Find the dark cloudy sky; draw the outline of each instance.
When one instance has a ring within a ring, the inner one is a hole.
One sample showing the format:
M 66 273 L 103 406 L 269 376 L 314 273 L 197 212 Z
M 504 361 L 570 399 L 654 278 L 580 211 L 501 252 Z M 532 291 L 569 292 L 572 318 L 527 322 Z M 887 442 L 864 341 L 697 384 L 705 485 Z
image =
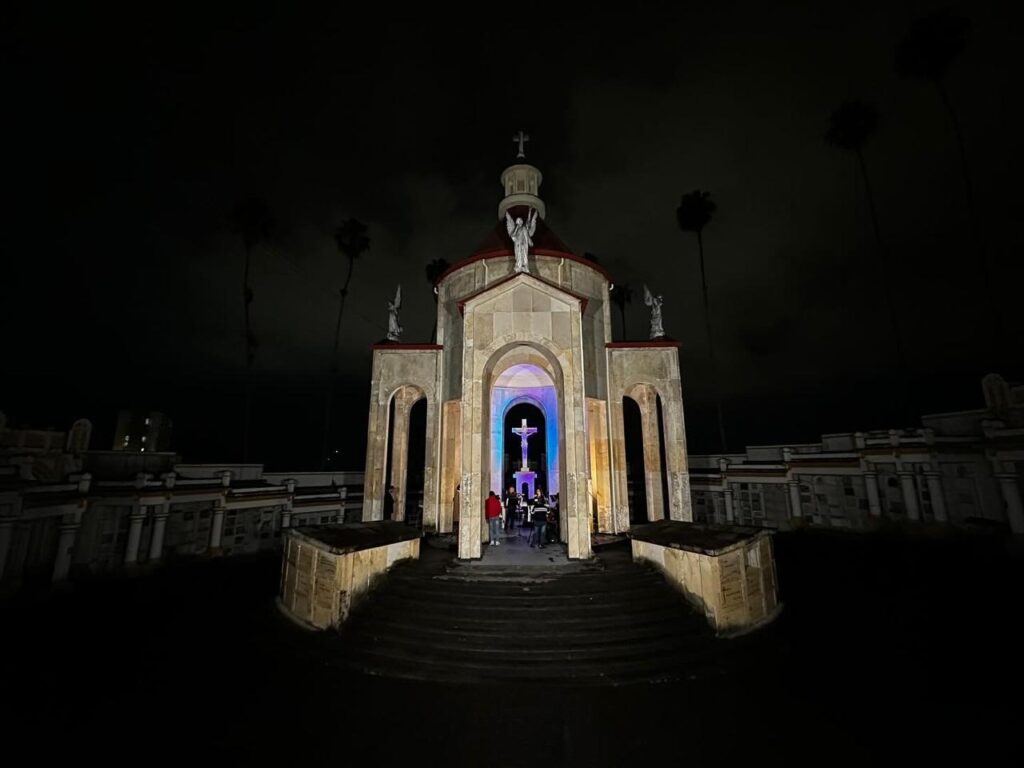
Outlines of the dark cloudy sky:
M 361 11 L 341 2 L 322 10 L 201 7 L 123 10 L 35 5 L 7 17 L 7 190 L 14 198 L 5 232 L 4 367 L 0 406 L 15 423 L 56 424 L 81 413 L 112 422 L 110 409 L 132 403 L 171 410 L 185 456 L 229 458 L 242 370 L 242 247 L 225 226 L 227 212 L 245 196 L 265 196 L 279 222 L 274 238 L 254 255 L 258 446 L 271 463 L 305 462 L 319 447 L 319 384 L 327 369 L 337 295 L 346 265 L 334 247 L 333 228 L 350 215 L 367 222 L 373 246 L 356 267 L 345 323 L 341 390 L 356 433 L 364 428 L 370 344 L 385 334 L 387 296 L 402 282 L 407 339 L 429 341 L 434 307 L 423 266 L 438 256 L 453 262 L 469 254 L 495 221 L 501 170 L 515 158 L 510 135 L 521 127 L 533 137 L 527 156 L 543 170 L 549 224 L 576 252 L 593 251 L 620 282 L 656 284 L 665 296 L 665 330 L 683 343 L 684 393 L 694 449 L 712 448 L 711 398 L 694 238 L 678 232 L 674 214 L 681 192 L 709 189 L 719 208 L 705 235 L 713 318 L 721 361 L 721 383 L 736 443 L 809 438 L 824 431 L 883 426 L 922 410 L 970 408 L 980 401 L 979 376 L 993 367 L 1020 378 L 1020 258 L 1017 123 L 1009 114 L 1019 89 L 1006 70 L 1015 41 L 998 5 L 974 2 L 960 9 L 974 24 L 969 46 L 950 72 L 948 89 L 962 120 L 986 241 L 998 279 L 992 296 L 983 296 L 954 136 L 934 88 L 894 75 L 893 47 L 912 21 L 937 6 L 932 3 L 720 3 L 676 3 L 671 11 L 631 6 L 628 15 L 512 3 L 495 15 Z M 829 111 L 856 96 L 876 104 L 881 124 L 865 151 L 890 260 L 886 272 L 898 300 L 916 392 L 909 413 L 894 411 L 889 345 L 864 195 L 854 160 L 824 143 Z M 1002 307 L 1008 348 L 997 361 L 988 354 L 989 306 Z M 627 317 L 631 337 L 646 332 L 645 307 L 636 299 Z

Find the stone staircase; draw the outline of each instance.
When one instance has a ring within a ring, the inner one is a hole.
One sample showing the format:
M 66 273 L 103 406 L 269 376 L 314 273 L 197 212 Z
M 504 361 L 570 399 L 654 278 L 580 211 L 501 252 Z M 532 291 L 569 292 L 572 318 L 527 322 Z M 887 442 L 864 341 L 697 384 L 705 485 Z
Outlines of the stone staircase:
M 425 546 L 423 560 L 396 565 L 374 592 L 353 613 L 341 630 L 345 665 L 371 675 L 463 683 L 617 684 L 658 681 L 715 674 L 721 644 L 704 621 L 653 569 L 632 563 L 627 548 L 606 551 L 593 561 L 555 566 L 490 566 L 480 563 L 462 564 Z

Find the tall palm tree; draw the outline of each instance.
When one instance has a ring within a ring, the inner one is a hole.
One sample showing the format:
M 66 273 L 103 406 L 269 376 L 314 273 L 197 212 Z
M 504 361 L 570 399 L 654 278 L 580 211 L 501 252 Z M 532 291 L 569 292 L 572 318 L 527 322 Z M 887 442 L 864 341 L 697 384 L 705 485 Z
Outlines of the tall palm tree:
M 254 295 L 250 281 L 252 251 L 258 244 L 269 239 L 273 228 L 273 219 L 268 205 L 263 199 L 254 197 L 243 201 L 236 205 L 230 215 L 230 222 L 233 233 L 239 236 L 244 246 L 243 290 L 244 314 L 244 344 L 246 372 L 244 403 L 242 446 L 242 462 L 248 461 L 251 400 L 251 373 L 258 344 L 257 339 L 252 329 L 251 316 L 251 307 Z
M 946 79 L 951 65 L 966 49 L 971 26 L 969 19 L 942 8 L 920 19 L 911 27 L 897 45 L 895 56 L 895 69 L 900 76 L 928 82 L 934 86 L 951 124 L 959 153 L 965 198 L 978 251 L 985 296 L 991 296 L 992 283 L 986 243 L 974 194 L 964 135 L 947 88 Z M 994 339 L 998 344 L 1002 335 L 1002 312 L 997 302 L 990 301 L 994 327 Z
M 425 270 L 425 275 L 427 282 L 431 285 L 434 301 L 438 303 L 438 295 L 436 285 L 438 279 L 450 268 L 450 263 L 442 257 L 438 257 L 427 264 Z M 435 320 L 432 332 L 432 343 L 435 343 L 437 338 L 437 325 Z
M 906 365 L 902 335 L 895 305 L 890 287 L 889 275 L 891 258 L 887 252 L 881 234 L 873 192 L 864 155 L 864 148 L 877 126 L 877 112 L 873 105 L 860 100 L 847 100 L 831 113 L 828 129 L 825 134 L 826 142 L 832 146 L 851 153 L 855 156 L 861 173 L 876 245 L 877 275 L 890 323 L 896 362 L 903 380 L 903 398 L 907 396 Z
M 622 284 L 616 284 L 611 294 L 611 299 L 618 308 L 620 315 L 622 335 L 622 340 L 627 340 L 625 308 L 627 304 L 631 303 L 632 297 L 632 290 L 629 284 L 624 283 Z
M 370 246 L 366 225 L 354 218 L 349 218 L 337 228 L 334 235 L 337 248 L 348 259 L 348 268 L 345 280 L 339 291 L 339 308 L 337 316 L 331 357 L 330 376 L 325 403 L 325 410 L 320 468 L 325 471 L 329 454 L 329 444 L 335 380 L 338 366 L 338 353 L 343 313 L 355 263 Z
M 699 190 L 681 196 L 681 202 L 676 212 L 678 225 L 683 232 L 694 232 L 697 238 L 702 291 L 703 306 L 712 376 L 712 381 L 715 392 L 720 448 L 723 453 L 727 450 L 727 445 L 717 367 L 710 315 L 702 233 L 704 228 L 710 222 L 717 205 L 710 199 L 709 192 Z

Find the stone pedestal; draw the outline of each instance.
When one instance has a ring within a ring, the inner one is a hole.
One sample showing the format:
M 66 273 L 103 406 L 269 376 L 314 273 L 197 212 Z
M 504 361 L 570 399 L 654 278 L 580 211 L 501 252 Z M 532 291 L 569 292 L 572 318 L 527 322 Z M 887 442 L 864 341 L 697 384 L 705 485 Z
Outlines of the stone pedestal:
M 524 483 L 527 487 L 527 498 L 532 498 L 535 492 L 535 484 L 537 473 L 529 470 L 516 471 L 513 476 L 517 493 L 521 493 Z

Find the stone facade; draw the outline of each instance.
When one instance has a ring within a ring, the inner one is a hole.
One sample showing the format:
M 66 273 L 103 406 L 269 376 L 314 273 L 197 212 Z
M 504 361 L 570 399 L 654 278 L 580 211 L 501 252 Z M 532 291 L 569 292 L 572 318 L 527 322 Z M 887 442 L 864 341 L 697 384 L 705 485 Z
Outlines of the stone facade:
M 381 520 L 383 495 L 391 484 L 400 500 L 406 492 L 407 408 L 419 398 L 427 398 L 427 454 L 424 489 L 424 529 L 450 533 L 458 522 L 459 558 L 480 558 L 486 534 L 483 522 L 484 501 L 490 490 L 500 494 L 512 478 L 504 465 L 504 417 L 519 402 L 536 405 L 545 423 L 547 492 L 558 497 L 559 533 L 572 559 L 591 558 L 590 534 L 594 531 L 615 533 L 630 527 L 621 405 L 624 397 L 636 399 L 645 414 L 645 439 L 656 447 L 644 457 L 649 487 L 648 519 L 663 519 L 659 439 L 667 446 L 668 515 L 675 520 L 691 520 L 678 350 L 673 342 L 612 343 L 609 275 L 596 264 L 572 253 L 546 225 L 544 206 L 538 195 L 542 174 L 531 166 L 520 163 L 501 175 L 505 197 L 499 206 L 499 223 L 480 247 L 441 276 L 437 284 L 436 345 L 375 345 L 365 477 L 366 520 Z M 514 272 L 514 253 L 503 216 L 527 219 L 531 208 L 540 214 L 525 274 Z M 390 478 L 385 478 L 389 435 L 392 445 Z M 656 414 L 658 401 L 663 414 L 664 436 Z

